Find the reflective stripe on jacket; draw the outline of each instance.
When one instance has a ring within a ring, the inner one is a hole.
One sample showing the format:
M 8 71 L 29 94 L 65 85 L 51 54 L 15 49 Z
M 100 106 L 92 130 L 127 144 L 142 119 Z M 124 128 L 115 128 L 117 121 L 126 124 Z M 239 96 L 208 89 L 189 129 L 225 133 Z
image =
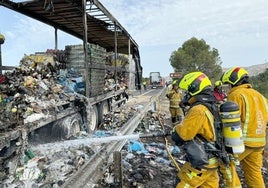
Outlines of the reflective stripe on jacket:
M 189 110 L 182 123 L 178 125 L 175 126 L 175 130 L 179 137 L 185 141 L 188 141 L 193 139 L 196 135 L 200 135 L 208 141 L 211 142 L 215 142 L 216 140 L 216 136 L 214 126 L 214 118 L 212 114 L 207 108 L 207 107 L 201 104 L 194 106 Z M 216 158 L 211 158 L 209 161 L 209 165 L 206 166 L 206 168 L 217 168 L 218 166 L 218 159 Z
M 188 141 L 192 139 L 198 134 L 200 135 L 208 141 L 213 142 L 214 142 L 216 138 L 214 128 L 214 121 L 213 116 L 206 106 L 205 106 L 201 104 L 194 106 L 189 110 L 182 123 L 176 126 L 175 127 L 176 132 L 184 141 Z
M 240 114 L 243 134 L 244 144 L 249 147 L 260 147 L 265 146 L 266 142 L 266 128 L 268 121 L 268 106 L 267 99 L 258 92 L 259 91 L 254 90 L 250 84 L 242 84 L 244 85 L 237 86 L 232 88 L 228 96 L 228 100 L 235 102 L 238 104 L 240 110 Z

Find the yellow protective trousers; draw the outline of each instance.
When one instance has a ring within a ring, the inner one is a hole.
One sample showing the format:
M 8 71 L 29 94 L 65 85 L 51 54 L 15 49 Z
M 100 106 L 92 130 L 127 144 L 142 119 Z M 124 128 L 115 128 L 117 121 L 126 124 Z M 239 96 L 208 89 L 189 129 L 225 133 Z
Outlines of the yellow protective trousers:
M 243 172 L 244 172 L 245 180 L 247 187 L 252 188 L 265 188 L 264 180 L 263 179 L 261 169 L 263 165 L 263 157 L 264 149 L 262 148 L 252 148 L 246 147 L 244 152 L 241 154 L 239 154 L 238 158 L 240 162 Z
M 169 110 L 172 118 L 173 117 L 183 116 L 183 112 L 181 108 L 176 108 L 170 107 Z
M 234 161 L 230 161 L 230 165 L 228 166 L 227 166 L 221 162 L 219 162 L 219 169 L 222 176 L 223 181 L 224 185 L 224 188 L 240 188 L 242 187 L 241 184 L 239 177 L 236 171 L 236 167 Z
M 219 186 L 219 178 L 218 174 L 217 169 L 208 169 L 210 170 L 204 169 L 198 170 L 192 167 L 190 163 L 186 162 L 179 172 L 178 175 L 179 179 L 180 177 L 180 181 L 175 188 L 218 188 Z
M 170 107 L 169 109 L 171 116 L 172 123 L 179 123 L 181 122 L 183 117 L 183 113 L 181 108 L 176 108 Z

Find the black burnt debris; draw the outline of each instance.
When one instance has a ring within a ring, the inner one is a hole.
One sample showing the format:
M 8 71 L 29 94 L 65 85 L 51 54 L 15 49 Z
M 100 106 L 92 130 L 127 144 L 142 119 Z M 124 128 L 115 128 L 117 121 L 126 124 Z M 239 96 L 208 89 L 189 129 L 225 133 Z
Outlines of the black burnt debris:
M 136 140 L 129 140 L 120 153 L 122 157 L 122 177 L 121 186 L 125 188 L 139 188 L 154 187 L 159 188 L 166 187 L 170 188 L 175 187 L 178 181 L 177 174 L 178 171 L 167 152 L 167 148 L 180 166 L 184 160 L 184 156 L 180 149 L 167 137 L 168 141 L 168 147 L 166 147 L 166 140 L 162 137 L 152 137 L 148 138 L 143 138 Z M 88 146 L 60 148 L 55 143 L 51 150 L 46 150 L 36 147 L 32 147 L 32 150 L 28 151 L 27 156 L 28 156 L 26 165 L 16 170 L 16 179 L 9 176 L 9 182 L 5 181 L 6 185 L 24 186 L 26 181 L 31 187 L 59 187 L 78 170 L 102 145 L 98 144 L 88 147 Z M 134 132 L 138 134 L 146 134 L 157 131 L 162 131 L 163 127 L 167 130 L 172 129 L 168 108 L 159 115 L 153 111 L 149 111 Z M 105 122 L 101 128 L 95 134 L 99 137 L 113 135 L 114 130 L 109 128 L 108 124 L 116 129 L 120 127 L 122 121 L 126 122 L 135 112 L 139 110 L 139 106 L 124 107 L 120 110 L 116 111 L 107 114 Z M 100 188 L 117 187 L 118 183 L 115 178 L 115 169 L 118 168 L 112 160 L 103 171 L 103 178 L 98 181 L 100 182 L 93 187 Z M 267 150 L 265 150 L 264 166 L 263 171 L 266 184 L 267 182 Z M 238 171 L 244 186 L 243 174 L 238 166 Z M 160 123 L 158 117 L 160 117 L 161 122 L 164 122 L 163 125 Z M 163 102 L 161 107 L 165 107 L 165 102 Z M 81 133 L 80 137 L 86 136 Z M 221 187 L 224 187 L 221 181 Z
M 44 67 L 45 71 L 40 71 L 42 65 L 38 65 L 39 68 L 29 69 L 31 64 L 27 57 L 26 65 L 16 69 L 14 71 L 5 73 L 0 85 L 1 97 L 1 114 L 0 134 L 2 135 L 7 130 L 15 129 L 20 126 L 24 126 L 26 122 L 30 122 L 39 118 L 45 118 L 47 114 L 54 113 L 61 108 L 55 104 L 71 100 L 75 100 L 77 96 L 71 92 L 67 93 L 61 83 L 61 77 L 58 76 L 60 69 L 58 63 L 51 63 L 52 68 L 49 66 Z M 0 166 L 8 166 L 9 170 L 12 174 L 5 173 L 5 169 L 1 169 L 0 175 L 2 183 L 4 187 L 45 187 L 50 188 L 55 187 L 59 187 L 78 170 L 82 167 L 85 162 L 101 147 L 101 143 L 90 146 L 74 147 L 70 146 L 62 148 L 52 144 L 51 150 L 46 150 L 35 144 L 22 151 L 18 139 L 11 150 L 17 150 L 17 156 L 20 157 L 20 165 L 12 164 L 13 158 L 9 158 L 9 163 Z M 129 140 L 123 148 L 121 152 L 122 160 L 122 182 L 119 182 L 123 188 L 144 188 L 151 187 L 160 188 L 165 187 L 170 188 L 175 187 L 178 181 L 177 174 L 178 170 L 171 159 L 167 151 L 170 152 L 179 165 L 184 162 L 184 156 L 179 147 L 175 146 L 170 137 L 166 137 L 168 142 L 167 146 L 165 137 L 152 137 L 135 140 Z M 139 106 L 132 105 L 129 107 L 123 106 L 108 113 L 104 116 L 104 123 L 100 125 L 99 129 L 95 134 L 97 137 L 111 135 L 139 111 Z M 164 129 L 169 130 L 173 129 L 170 119 L 167 100 L 161 101 L 161 109 L 163 110 L 160 114 L 149 110 L 134 133 L 141 134 L 146 134 Z M 117 167 L 112 161 L 105 170 L 103 168 L 103 177 L 94 187 L 104 188 L 109 187 L 117 187 L 118 183 L 115 178 L 115 172 Z M 268 163 L 268 151 L 266 146 L 264 154 L 264 159 L 263 176 L 267 185 L 268 181 L 267 171 Z M 243 175 L 238 165 L 238 171 L 244 188 L 245 186 Z M 88 136 L 86 133 L 82 132 L 77 137 L 82 138 Z M 2 163 L 6 157 L 0 154 L 0 162 Z M 221 182 L 220 187 L 224 187 Z M 71 74 L 75 73 L 72 69 Z
M 20 62 L 19 66 L 10 71 L 5 72 L 0 77 L 0 152 L 0 181 L 5 180 L 11 174 L 16 174 L 16 168 L 26 162 L 22 160 L 18 160 L 18 158 L 25 156 L 25 151 L 28 146 L 28 139 L 32 136 L 39 136 L 28 134 L 33 130 L 37 129 L 40 124 L 48 124 L 53 120 L 52 116 L 57 116 L 58 113 L 65 109 L 79 108 L 79 105 L 74 106 L 73 104 L 86 103 L 84 98 L 85 90 L 85 83 L 81 68 L 83 61 L 79 62 L 80 67 L 74 67 L 70 60 L 71 58 L 82 59 L 83 55 L 81 52 L 79 55 L 77 49 L 81 50 L 81 45 L 77 45 L 68 47 L 63 51 L 47 50 L 47 52 L 40 52 L 30 55 L 25 55 Z M 97 85 L 89 87 L 96 93 L 91 93 L 92 95 L 104 94 L 110 91 L 115 91 L 119 89 L 125 89 L 127 80 L 122 72 L 118 70 L 117 76 L 105 69 L 94 72 L 94 83 L 98 79 Z M 92 59 L 101 58 L 99 54 L 95 53 L 104 50 L 99 47 L 92 45 L 91 49 L 96 51 L 91 51 L 91 55 Z M 102 54 L 102 58 L 106 56 L 106 54 Z M 94 90 L 94 87 L 99 88 Z M 106 59 L 104 58 L 104 65 Z

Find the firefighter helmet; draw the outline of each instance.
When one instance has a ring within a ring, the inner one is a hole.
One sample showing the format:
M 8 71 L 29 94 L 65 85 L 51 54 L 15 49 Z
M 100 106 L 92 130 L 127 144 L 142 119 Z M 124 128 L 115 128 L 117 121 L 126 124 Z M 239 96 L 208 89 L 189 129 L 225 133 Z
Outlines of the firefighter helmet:
M 235 68 L 231 68 L 224 73 L 221 80 L 222 80 L 223 83 L 228 83 L 232 85 L 235 85 L 244 78 L 247 77 L 248 77 L 248 73 L 244 68 L 238 67 L 233 67 Z
M 179 87 L 183 89 L 188 91 L 191 96 L 193 96 L 199 93 L 205 89 L 206 88 L 210 86 L 210 87 L 212 86 L 211 82 L 207 76 L 204 73 L 200 72 L 193 72 L 185 75 L 181 80 L 179 84 Z
M 214 83 L 215 87 L 219 87 L 222 86 L 223 83 L 219 80 Z
M 172 83 L 172 85 L 177 85 L 178 83 L 177 79 L 176 81 L 175 79 Z

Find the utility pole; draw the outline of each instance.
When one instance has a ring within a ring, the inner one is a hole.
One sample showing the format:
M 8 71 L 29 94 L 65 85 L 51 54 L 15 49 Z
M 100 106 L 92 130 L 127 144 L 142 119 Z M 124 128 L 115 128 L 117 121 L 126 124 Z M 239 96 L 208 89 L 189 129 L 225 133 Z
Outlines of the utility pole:
M 0 75 L 2 75 L 2 60 L 1 49 L 1 45 L 4 44 L 5 39 L 4 34 L 3 36 L 0 32 Z

